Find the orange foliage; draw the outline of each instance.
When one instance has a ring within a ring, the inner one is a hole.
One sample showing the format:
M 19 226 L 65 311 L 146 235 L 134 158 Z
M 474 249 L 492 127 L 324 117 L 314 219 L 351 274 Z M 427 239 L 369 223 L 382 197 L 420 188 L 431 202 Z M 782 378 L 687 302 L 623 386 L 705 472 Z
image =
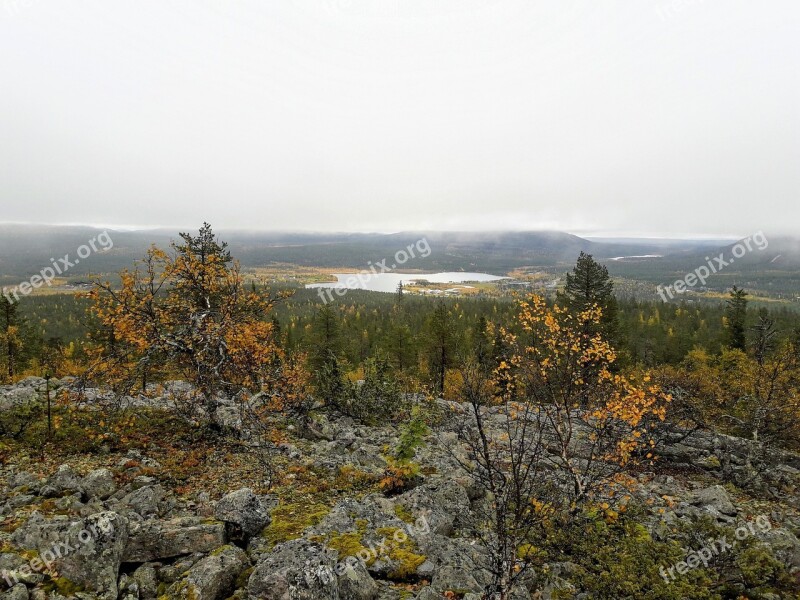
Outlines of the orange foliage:
M 194 402 L 203 403 L 209 415 L 214 411 L 217 394 L 238 395 L 269 391 L 269 402 L 263 405 L 279 411 L 297 400 L 305 376 L 297 361 L 288 361 L 277 343 L 269 315 L 278 299 L 255 289 L 246 291 L 238 263 L 232 261 L 224 243 L 218 242 L 206 224 L 197 238 L 182 233 L 184 245 L 173 244 L 171 253 L 153 246 L 137 269 L 121 273 L 121 286 L 113 289 L 108 283 L 97 285 L 89 295 L 93 302 L 92 313 L 99 325 L 93 356 L 94 362 L 86 377 L 99 377 L 121 393 L 127 393 L 136 385 L 159 376 L 177 376 L 195 385 Z

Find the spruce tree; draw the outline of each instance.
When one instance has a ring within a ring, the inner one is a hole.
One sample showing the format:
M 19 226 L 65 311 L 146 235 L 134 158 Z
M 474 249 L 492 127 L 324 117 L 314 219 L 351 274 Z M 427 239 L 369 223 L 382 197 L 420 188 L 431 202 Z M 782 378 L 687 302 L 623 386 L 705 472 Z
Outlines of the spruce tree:
M 618 332 L 617 315 L 617 304 L 613 292 L 613 283 L 606 267 L 595 261 L 592 255 L 581 252 L 572 273 L 566 273 L 566 283 L 563 292 L 559 294 L 559 299 L 575 313 L 584 311 L 596 304 L 602 311 L 602 317 L 598 327 L 608 341 L 614 342 Z
M 2 341 L 2 351 L 4 356 L 5 366 L 5 373 L 9 381 L 12 381 L 18 372 L 18 368 L 21 361 L 21 353 L 23 344 L 21 332 L 22 328 L 22 318 L 18 313 L 18 304 L 13 302 L 3 295 L 0 295 L 0 334 Z

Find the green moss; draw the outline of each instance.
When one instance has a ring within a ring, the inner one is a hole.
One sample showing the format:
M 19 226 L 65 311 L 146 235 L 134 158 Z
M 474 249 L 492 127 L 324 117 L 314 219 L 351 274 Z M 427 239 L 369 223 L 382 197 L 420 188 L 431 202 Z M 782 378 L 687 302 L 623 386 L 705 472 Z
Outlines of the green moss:
M 196 586 L 185 580 L 174 583 L 172 591 L 161 596 L 159 596 L 159 600 L 163 598 L 167 598 L 171 599 L 178 598 L 182 600 L 201 600 L 201 597 L 197 590 Z
M 218 548 L 211 552 L 210 556 L 217 556 L 223 553 L 232 548 L 230 545 L 225 545 L 223 546 Z
M 363 544 L 363 538 L 367 530 L 368 525 L 368 521 L 364 519 L 358 519 L 355 521 L 357 530 L 354 532 L 331 532 L 327 537 L 317 540 L 338 552 L 339 561 L 350 556 L 356 556 L 361 552 L 366 552 L 372 556 L 367 562 L 368 566 L 373 564 L 377 557 L 373 556 L 371 552 Z
M 382 550 L 381 554 L 376 554 L 372 546 L 364 546 L 364 537 L 367 532 L 368 521 L 359 519 L 356 523 L 358 529 L 354 532 L 333 532 L 323 539 L 318 536 L 318 541 L 337 551 L 339 560 L 352 556 L 367 556 L 366 565 L 371 567 L 379 558 L 385 558 L 397 564 L 396 569 L 389 574 L 389 580 L 404 581 L 412 577 L 420 565 L 426 560 L 425 556 L 416 553 L 416 544 L 406 534 L 403 530 L 394 528 L 378 528 L 375 533 L 383 540 L 380 546 Z
M 350 556 L 356 556 L 363 551 L 369 551 L 362 545 L 363 534 L 359 532 L 351 532 L 347 533 L 334 533 L 324 542 L 327 546 L 337 551 L 339 560 L 343 559 Z M 367 562 L 368 566 L 374 563 L 376 557 L 372 556 Z
M 409 509 L 402 505 L 396 504 L 394 511 L 396 516 L 405 522 L 411 524 L 415 523 L 415 519 L 413 513 Z
M 64 596 L 68 597 L 73 596 L 77 593 L 84 591 L 84 588 L 80 585 L 64 577 L 59 577 L 47 581 L 42 587 L 47 593 L 55 591 Z
M 269 543 L 270 547 L 300 537 L 305 530 L 317 524 L 330 512 L 330 508 L 323 504 L 316 503 L 308 504 L 300 502 L 296 503 L 282 503 L 271 512 L 272 521 L 261 534 Z
M 426 556 L 417 554 L 411 551 L 400 548 L 397 548 L 389 553 L 390 558 L 399 562 L 399 566 L 389 574 L 389 578 L 397 580 L 403 580 L 407 579 L 415 574 L 418 567 L 425 562 Z
M 633 522 L 629 528 L 630 536 L 633 541 L 644 542 L 648 542 L 653 540 L 649 532 L 645 526 L 639 523 Z
M 249 579 L 251 575 L 254 570 L 254 567 L 249 567 L 240 573 L 237 577 L 235 584 L 236 589 L 241 589 L 246 587 L 248 583 Z
M 417 569 L 428 557 L 416 553 L 417 547 L 413 540 L 410 539 L 403 530 L 392 528 L 380 528 L 375 532 L 385 539 L 385 555 L 390 559 L 399 565 L 388 575 L 390 579 L 402 581 L 408 579 L 415 574 Z

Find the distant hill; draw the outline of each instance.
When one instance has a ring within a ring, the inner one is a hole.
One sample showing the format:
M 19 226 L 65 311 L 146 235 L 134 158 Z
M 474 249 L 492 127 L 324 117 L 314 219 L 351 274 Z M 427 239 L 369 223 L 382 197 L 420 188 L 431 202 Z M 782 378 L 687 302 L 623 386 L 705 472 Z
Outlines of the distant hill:
M 694 290 L 708 289 L 718 291 L 728 290 L 734 285 L 772 297 L 795 301 L 800 295 L 800 239 L 785 237 L 768 238 L 768 244 L 759 244 L 757 240 L 751 240 L 750 249 L 742 242 L 683 249 L 679 251 L 665 252 L 662 257 L 640 261 L 608 261 L 609 270 L 613 275 L 656 285 L 668 285 L 701 267 L 708 267 L 712 272 L 705 286 L 697 285 Z
M 218 230 L 219 235 L 229 243 L 232 253 L 246 267 L 268 266 L 279 262 L 314 267 L 361 269 L 385 259 L 390 267 L 395 253 L 425 239 L 430 247 L 430 256 L 407 261 L 402 268 L 428 271 L 447 270 L 479 271 L 502 275 L 521 267 L 541 268 L 553 272 L 568 271 L 581 251 L 588 252 L 607 265 L 615 277 L 646 283 L 649 289 L 674 282 L 721 253 L 729 257 L 734 245 L 727 240 L 588 239 L 562 232 L 544 231 L 507 232 L 466 232 L 332 233 L 230 231 Z M 104 231 L 96 228 L 69 226 L 0 225 L 0 284 L 12 285 L 28 278 L 65 254 L 74 256 L 77 248 Z M 800 239 L 783 237 L 771 239 L 765 251 L 753 250 L 709 280 L 708 289 L 723 290 L 734 284 L 792 298 L 800 290 Z M 110 251 L 93 255 L 69 270 L 68 279 L 74 283 L 92 276 L 116 273 L 141 258 L 151 243 L 164 247 L 179 236 L 177 231 L 161 229 L 141 231 L 108 231 L 115 245 Z
M 543 231 L 517 232 L 402 232 L 393 234 L 264 232 L 230 231 L 220 230 L 219 234 L 228 242 L 234 255 L 247 267 L 279 262 L 318 266 L 363 268 L 369 262 L 375 262 L 415 243 L 423 237 L 429 242 L 432 251 L 424 266 L 408 264 L 409 268 L 439 269 L 443 268 L 467 270 L 478 268 L 496 273 L 503 273 L 519 266 L 536 265 L 551 266 L 574 261 L 580 251 L 587 251 L 601 258 L 635 254 L 659 253 L 676 247 L 657 243 L 615 242 L 595 242 L 567 233 Z M 50 259 L 72 252 L 102 231 L 96 228 L 68 226 L 0 225 L 0 273 L 4 275 L 29 275 L 49 264 Z M 94 256 L 71 271 L 72 275 L 114 271 L 131 264 L 132 260 L 141 256 L 150 244 L 164 246 L 177 237 L 177 231 L 158 230 L 136 231 L 109 231 L 115 246 L 110 252 Z M 684 242 L 682 247 L 691 248 L 693 242 Z

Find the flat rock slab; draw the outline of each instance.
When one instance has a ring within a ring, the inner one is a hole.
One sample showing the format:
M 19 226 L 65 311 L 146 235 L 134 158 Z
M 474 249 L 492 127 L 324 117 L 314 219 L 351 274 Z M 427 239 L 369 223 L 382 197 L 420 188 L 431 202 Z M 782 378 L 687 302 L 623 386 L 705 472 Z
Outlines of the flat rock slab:
M 165 521 L 150 520 L 139 523 L 131 523 L 128 541 L 123 554 L 123 562 L 149 562 L 198 552 L 208 553 L 226 544 L 225 527 L 222 522 L 209 522 L 193 517 Z

